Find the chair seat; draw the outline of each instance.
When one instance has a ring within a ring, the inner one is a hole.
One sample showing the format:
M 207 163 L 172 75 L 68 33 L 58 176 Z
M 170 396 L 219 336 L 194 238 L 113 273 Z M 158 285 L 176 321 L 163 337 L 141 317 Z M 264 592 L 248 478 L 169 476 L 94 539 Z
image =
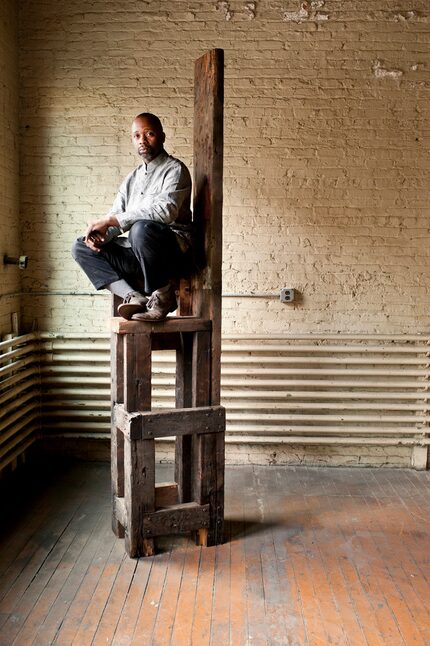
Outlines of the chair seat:
M 211 320 L 203 319 L 198 317 L 188 316 L 179 316 L 181 317 L 171 316 L 160 322 L 148 321 L 129 321 L 119 317 L 115 317 L 111 319 L 111 331 L 118 334 L 156 334 L 182 332 L 194 332 L 198 331 L 211 330 L 212 324 Z

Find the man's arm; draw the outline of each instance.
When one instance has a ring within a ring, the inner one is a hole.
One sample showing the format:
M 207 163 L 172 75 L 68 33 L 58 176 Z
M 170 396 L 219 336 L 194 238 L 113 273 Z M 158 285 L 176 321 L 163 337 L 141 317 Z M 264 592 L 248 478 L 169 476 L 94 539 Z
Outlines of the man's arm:
M 121 184 L 111 209 L 107 215 L 89 224 L 86 231 L 84 239 L 86 245 L 93 251 L 100 252 L 100 247 L 108 242 L 122 233 L 121 229 L 115 214 L 125 210 L 127 187 L 130 178 L 133 173 L 130 173 Z

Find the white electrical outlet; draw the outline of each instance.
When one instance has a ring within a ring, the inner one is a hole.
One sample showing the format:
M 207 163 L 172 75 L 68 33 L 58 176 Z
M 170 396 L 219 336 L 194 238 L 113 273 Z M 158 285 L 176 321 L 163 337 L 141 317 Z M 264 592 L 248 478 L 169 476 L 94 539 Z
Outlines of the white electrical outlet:
M 294 301 L 294 299 L 295 293 L 293 288 L 282 288 L 280 291 L 280 299 L 282 303 L 289 303 Z

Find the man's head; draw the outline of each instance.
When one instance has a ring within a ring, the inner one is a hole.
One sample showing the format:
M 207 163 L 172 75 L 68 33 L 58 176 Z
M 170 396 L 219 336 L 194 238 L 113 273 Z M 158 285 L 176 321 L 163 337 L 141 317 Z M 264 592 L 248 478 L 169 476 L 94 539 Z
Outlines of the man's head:
M 132 124 L 132 142 L 135 149 L 144 162 L 148 163 L 153 160 L 162 152 L 165 139 L 165 135 L 163 131 L 162 125 L 159 119 L 156 115 L 149 113 L 140 113 L 134 120 Z

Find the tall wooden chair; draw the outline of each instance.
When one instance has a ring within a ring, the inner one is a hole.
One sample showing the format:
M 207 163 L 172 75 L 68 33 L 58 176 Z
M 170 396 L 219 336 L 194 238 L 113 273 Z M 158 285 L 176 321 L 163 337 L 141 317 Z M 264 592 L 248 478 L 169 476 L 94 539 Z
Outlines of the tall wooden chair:
M 153 555 L 154 539 L 162 535 L 195 532 L 198 545 L 213 545 L 222 542 L 224 509 L 224 455 L 225 411 L 220 405 L 221 301 L 223 125 L 223 50 L 216 49 L 208 52 L 195 62 L 194 155 L 194 220 L 197 236 L 197 246 L 202 252 L 201 270 L 190 280 L 181 282 L 179 315 L 160 322 L 136 322 L 112 318 L 112 461 L 113 529 L 117 536 L 124 537 L 127 552 L 131 557 Z M 172 410 L 151 410 L 151 364 L 152 350 L 176 350 L 176 408 Z M 175 482 L 155 484 L 155 439 L 175 435 Z

